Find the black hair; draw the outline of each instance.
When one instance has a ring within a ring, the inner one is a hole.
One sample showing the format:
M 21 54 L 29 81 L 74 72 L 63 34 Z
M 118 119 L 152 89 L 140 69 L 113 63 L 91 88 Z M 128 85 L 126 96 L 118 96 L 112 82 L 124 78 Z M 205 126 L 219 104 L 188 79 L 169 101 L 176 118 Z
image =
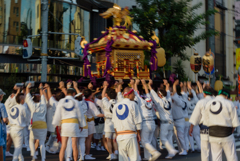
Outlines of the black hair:
M 67 93 L 68 95 L 72 95 L 77 92 L 74 90 L 76 89 L 70 88 L 68 90 L 67 88 Z
M 61 90 L 57 92 L 56 91 L 55 97 L 57 101 L 58 101 L 66 96 L 65 95 Z
M 23 93 L 19 93 L 16 97 L 17 98 L 15 98 L 17 103 L 20 104 L 21 102 L 21 101 L 20 97 L 25 95 Z
M 167 95 L 167 93 L 164 87 L 162 87 L 158 90 L 161 92 L 162 96 L 166 97 Z
M 12 93 L 16 94 L 17 92 L 18 91 L 13 89 L 12 92 Z
M 204 86 L 203 93 L 205 93 L 205 95 L 213 95 L 215 93 L 213 88 L 209 86 L 206 86 L 205 88 Z
M 90 97 L 92 93 L 93 92 L 89 89 L 85 89 L 83 92 L 83 93 L 85 97 L 86 98 Z
M 229 99 L 230 97 L 230 92 L 226 89 L 221 89 L 223 90 L 219 90 L 218 95 L 224 95 L 228 97 Z
M 177 94 L 180 96 L 182 96 L 181 92 L 181 88 L 180 85 L 178 85 L 176 86 Z
M 106 93 L 107 93 L 108 97 L 110 97 L 110 99 L 116 99 L 117 94 L 115 90 L 116 89 L 108 89 Z

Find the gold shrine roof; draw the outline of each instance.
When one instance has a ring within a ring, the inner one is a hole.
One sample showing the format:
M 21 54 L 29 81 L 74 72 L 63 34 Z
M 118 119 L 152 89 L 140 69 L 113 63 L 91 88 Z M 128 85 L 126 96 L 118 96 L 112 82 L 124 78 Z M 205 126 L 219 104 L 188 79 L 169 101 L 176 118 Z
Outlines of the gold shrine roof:
M 95 52 L 104 51 L 107 44 L 108 40 L 113 40 L 113 44 L 111 45 L 112 49 L 118 49 L 143 50 L 149 50 L 150 48 L 153 44 L 145 40 L 141 41 L 136 35 L 130 33 L 129 34 L 127 29 L 117 28 L 110 29 L 112 28 L 108 29 L 109 33 L 98 41 L 98 42 L 95 43 L 90 45 L 89 48 L 89 49 L 91 52 Z M 103 34 L 107 32 L 102 32 Z

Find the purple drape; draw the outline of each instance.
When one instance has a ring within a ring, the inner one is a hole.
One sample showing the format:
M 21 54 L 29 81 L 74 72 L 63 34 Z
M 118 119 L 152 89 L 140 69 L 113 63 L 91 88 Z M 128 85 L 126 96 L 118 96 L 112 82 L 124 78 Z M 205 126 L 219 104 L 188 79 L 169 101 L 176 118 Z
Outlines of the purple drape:
M 151 47 L 151 59 L 150 60 L 151 64 L 150 68 L 151 66 L 151 71 L 156 71 L 157 69 L 158 60 L 156 56 L 157 50 L 156 52 L 157 43 L 153 40 L 148 41 L 150 42 L 154 45 L 152 46 Z
M 110 39 L 107 43 L 107 46 L 105 48 L 107 60 L 106 61 L 106 66 L 104 74 L 105 77 L 106 75 L 108 70 L 110 70 L 111 66 L 110 58 L 110 54 L 112 50 L 112 47 L 111 47 L 114 42 L 111 37 L 111 41 Z
M 91 68 L 87 66 L 91 64 L 90 63 L 87 57 L 88 56 L 88 52 L 87 52 L 89 48 L 90 45 L 97 42 L 102 38 L 108 34 L 109 33 L 108 31 L 104 34 L 100 36 L 102 37 L 100 37 L 96 40 L 92 41 L 92 42 L 87 44 L 84 49 L 83 53 L 84 57 L 83 55 L 84 67 L 84 75 L 85 77 L 90 76 L 88 77 L 92 78 L 91 73 Z

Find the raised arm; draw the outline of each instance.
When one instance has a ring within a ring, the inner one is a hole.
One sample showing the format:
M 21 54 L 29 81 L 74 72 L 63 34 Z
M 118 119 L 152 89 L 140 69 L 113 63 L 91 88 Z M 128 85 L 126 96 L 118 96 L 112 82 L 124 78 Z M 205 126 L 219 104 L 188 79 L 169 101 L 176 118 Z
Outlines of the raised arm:
M 130 81 L 130 87 L 134 89 L 135 90 L 134 86 L 135 82 L 132 78 Z
M 52 94 L 50 86 L 46 83 L 44 87 L 46 90 L 47 88 L 47 95 L 46 99 L 49 100 L 52 96 Z
M 77 93 L 81 93 L 79 89 L 78 90 L 78 85 L 76 81 L 73 81 L 73 87 L 76 91 Z
M 59 88 L 65 95 L 66 97 L 67 93 L 67 90 L 64 85 L 64 82 L 62 80 L 59 84 Z
M 176 92 L 177 94 L 177 88 L 175 87 L 179 84 L 179 80 L 176 80 L 173 85 L 173 96 Z
M 134 89 L 137 93 L 138 91 L 138 86 L 140 82 L 140 80 L 138 79 L 135 80 Z
M 108 85 L 109 85 L 107 81 L 105 81 L 104 80 L 103 85 L 102 98 L 104 98 L 106 94 L 106 92 Z
M 153 82 L 150 78 L 149 80 L 148 86 L 151 92 L 152 89 L 152 86 Z
M 199 94 L 203 93 L 203 88 L 200 82 L 198 81 L 197 80 L 197 85 L 199 90 Z

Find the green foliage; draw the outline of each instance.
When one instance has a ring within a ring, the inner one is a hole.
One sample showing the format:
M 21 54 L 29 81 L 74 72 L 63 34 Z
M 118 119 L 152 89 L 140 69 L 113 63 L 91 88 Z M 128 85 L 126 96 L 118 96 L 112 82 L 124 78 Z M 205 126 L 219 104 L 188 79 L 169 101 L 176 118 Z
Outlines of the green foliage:
M 10 74 L 12 75 L 6 78 L 8 79 L 6 79 L 3 87 L 2 88 L 2 89 L 6 94 L 4 97 L 2 102 L 6 102 L 5 101 L 12 92 L 13 88 L 16 83 L 20 83 L 24 81 L 23 80 L 21 77 L 17 77 L 16 74 Z
M 134 8 L 131 13 L 134 18 L 133 20 L 138 26 L 140 30 L 139 33 L 141 35 L 147 40 L 151 39 L 152 31 L 158 30 L 161 47 L 165 48 L 167 61 L 170 57 L 176 56 L 183 60 L 189 60 L 189 58 L 184 52 L 187 47 L 191 47 L 195 44 L 206 38 L 217 34 L 216 30 L 209 30 L 205 31 L 198 35 L 194 35 L 196 30 L 202 26 L 200 25 L 205 25 L 209 23 L 206 20 L 207 17 L 216 13 L 216 10 L 209 10 L 205 12 L 207 13 L 197 14 L 194 12 L 202 6 L 201 2 L 191 7 L 192 0 L 136 0 L 137 4 L 140 8 Z
M 183 61 L 179 59 L 179 60 L 176 61 L 173 65 L 173 70 L 175 71 L 172 71 L 176 74 L 178 74 L 178 77 L 180 81 L 188 81 L 188 78 L 184 70 L 184 66 L 182 62 Z

